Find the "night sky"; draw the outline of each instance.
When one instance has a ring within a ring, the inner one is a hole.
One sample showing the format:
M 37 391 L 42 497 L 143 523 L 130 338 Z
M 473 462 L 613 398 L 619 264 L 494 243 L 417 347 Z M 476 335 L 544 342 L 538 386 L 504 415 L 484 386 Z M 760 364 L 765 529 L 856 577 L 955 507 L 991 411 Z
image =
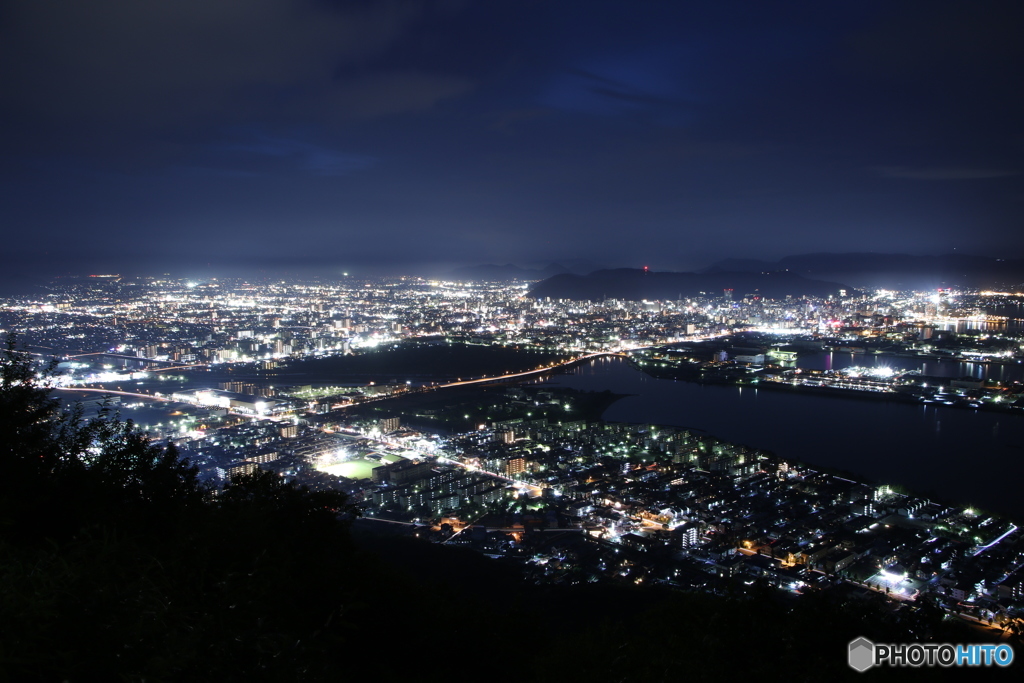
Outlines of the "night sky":
M 863 251 L 1024 256 L 1024 3 L 979 0 L 759 2 L 629 1 L 334 2 L 326 0 L 15 0 L 0 3 L 0 209 L 5 230 L 0 265 L 6 277 L 93 272 L 420 272 L 466 264 L 586 260 L 598 265 L 692 270 L 726 257 L 767 258 L 817 251 Z

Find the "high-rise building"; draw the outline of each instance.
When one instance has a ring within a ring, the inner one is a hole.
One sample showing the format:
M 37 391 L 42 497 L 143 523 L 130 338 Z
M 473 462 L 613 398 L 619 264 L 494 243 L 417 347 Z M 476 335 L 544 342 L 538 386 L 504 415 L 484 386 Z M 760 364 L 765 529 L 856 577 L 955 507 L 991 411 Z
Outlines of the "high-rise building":
M 507 459 L 505 466 L 505 474 L 510 477 L 525 472 L 526 468 L 526 460 L 522 457 L 515 457 Z

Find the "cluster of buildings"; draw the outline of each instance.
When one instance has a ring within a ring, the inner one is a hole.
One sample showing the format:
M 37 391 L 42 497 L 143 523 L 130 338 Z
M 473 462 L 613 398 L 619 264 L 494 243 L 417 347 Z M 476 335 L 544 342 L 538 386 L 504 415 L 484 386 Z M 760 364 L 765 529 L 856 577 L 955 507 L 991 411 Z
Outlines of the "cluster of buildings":
M 263 468 L 312 487 L 346 490 L 362 508 L 366 523 L 404 524 L 411 534 L 524 562 L 534 580 L 573 583 L 601 581 L 661 583 L 683 588 L 717 591 L 737 582 L 761 584 L 796 593 L 834 589 L 882 593 L 897 601 L 931 600 L 948 611 L 999 624 L 1024 615 L 1024 536 L 1012 522 L 978 511 L 936 502 L 783 461 L 771 454 L 674 427 L 579 420 L 517 419 L 495 421 L 470 432 L 438 437 L 406 428 L 396 416 L 346 423 L 343 415 L 312 416 L 303 419 L 244 421 L 182 443 L 182 453 L 200 465 L 205 475 L 222 479 Z M 502 390 L 507 401 L 546 401 L 552 389 L 511 387 Z
M 654 375 L 704 383 L 728 383 L 759 386 L 768 389 L 797 389 L 801 391 L 816 391 L 825 395 L 857 395 L 890 400 L 943 404 L 960 407 L 1011 410 L 1024 409 L 1024 382 L 1008 377 L 1002 380 L 983 379 L 976 376 L 928 375 L 919 370 L 903 370 L 884 363 L 872 365 L 852 365 L 830 369 L 801 367 L 797 359 L 800 353 L 842 350 L 849 354 L 849 346 L 840 344 L 838 338 L 823 338 L 797 334 L 767 335 L 749 331 L 710 340 L 631 350 L 630 358 L 637 368 Z M 1018 347 L 1018 341 L 1005 339 L 998 345 L 1000 358 L 982 362 L 1015 365 L 1024 362 Z M 853 352 L 852 358 L 863 358 L 865 363 L 873 363 L 874 355 L 865 355 L 862 347 L 859 355 Z M 913 354 L 878 350 L 888 357 L 909 356 Z M 913 348 L 914 342 L 910 341 L 903 348 Z
M 489 420 L 472 431 L 441 436 L 408 429 L 395 414 L 363 422 L 348 419 L 342 408 L 365 399 L 384 400 L 409 389 L 403 386 L 367 388 L 303 386 L 284 392 L 250 380 L 237 380 L 167 394 L 194 411 L 155 436 L 173 439 L 207 479 L 220 482 L 261 468 L 314 488 L 348 491 L 372 523 L 398 523 L 439 542 L 465 545 L 526 562 L 536 580 L 574 583 L 612 579 L 716 590 L 730 582 L 761 583 L 796 592 L 837 589 L 839 585 L 913 601 L 927 595 L 950 610 L 997 622 L 1024 615 L 1024 538 L 1008 520 L 892 492 L 781 460 L 767 453 L 672 427 L 569 419 L 519 417 Z M 5 300 L 0 307 L 0 327 L 83 374 L 113 362 L 139 370 L 189 369 L 238 364 L 268 367 L 306 358 L 364 350 L 410 338 L 441 337 L 467 344 L 501 344 L 566 353 L 634 350 L 634 361 L 651 367 L 689 364 L 746 377 L 773 362 L 783 368 L 807 344 L 866 353 L 876 350 L 978 357 L 993 362 L 1017 360 L 1022 348 L 1010 324 L 982 313 L 1000 294 L 877 292 L 848 298 L 770 300 L 726 291 L 678 301 L 552 301 L 527 298 L 523 283 L 452 283 L 410 278 L 370 281 L 309 282 L 95 278 L 61 280 L 46 295 Z M 748 338 L 701 348 L 708 358 L 689 358 L 686 349 L 663 350 L 667 344 L 718 338 L 754 328 L 789 343 L 752 344 Z M 872 391 L 888 391 L 890 378 L 846 374 L 809 373 L 798 380 Z M 557 404 L 562 399 L 547 388 L 505 388 L 505 403 Z M 956 335 L 973 317 L 977 333 Z M 797 376 L 780 372 L 771 376 L 790 383 Z
M 463 543 L 529 560 L 544 580 L 580 582 L 614 579 L 716 590 L 731 581 L 758 582 L 798 593 L 843 587 L 883 593 L 896 600 L 916 600 L 925 595 L 950 611 L 1001 624 L 1024 614 L 1024 537 L 1012 522 L 988 514 L 935 502 L 782 461 L 766 453 L 670 427 L 595 422 L 560 424 L 520 424 L 521 437 L 508 444 L 504 424 L 483 432 L 458 438 L 452 443 L 463 460 L 495 469 L 522 459 L 524 467 L 515 474 L 519 481 L 540 486 L 535 519 L 522 518 L 510 525 L 507 516 L 491 520 L 497 531 L 460 537 Z
M 344 353 L 411 337 L 455 336 L 469 343 L 526 345 L 565 352 L 629 349 L 725 334 L 739 329 L 792 330 L 823 337 L 862 351 L 869 346 L 914 344 L 913 352 L 968 354 L 971 358 L 1019 355 L 1020 343 L 996 344 L 1007 329 L 1006 321 L 984 313 L 990 305 L 1005 304 L 1006 296 L 995 293 L 906 293 L 885 291 L 842 298 L 787 297 L 781 301 L 725 290 L 700 297 L 666 301 L 599 301 L 539 300 L 526 297 L 526 283 L 446 282 L 412 278 L 315 282 L 214 279 L 204 281 L 100 276 L 59 279 L 43 294 L 0 301 L 0 327 L 24 335 L 34 347 L 59 355 L 105 354 L 105 360 L 143 359 L 152 368 L 227 363 L 261 363 L 271 368 L 281 360 Z M 960 337 L 972 344 L 949 350 L 950 334 L 967 325 L 995 333 Z

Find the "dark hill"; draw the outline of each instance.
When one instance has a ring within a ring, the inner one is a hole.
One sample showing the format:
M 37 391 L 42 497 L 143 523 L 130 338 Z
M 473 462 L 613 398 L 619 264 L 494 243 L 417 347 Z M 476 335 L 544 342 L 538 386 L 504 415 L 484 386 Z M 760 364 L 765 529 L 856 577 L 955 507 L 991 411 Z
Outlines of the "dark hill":
M 460 280 L 489 281 L 522 280 L 539 280 L 563 273 L 570 273 L 585 275 L 601 268 L 601 267 L 589 261 L 578 259 L 569 259 L 556 262 L 545 262 L 523 266 L 512 264 L 497 265 L 493 264 L 468 266 L 457 268 L 451 271 L 448 276 Z
M 543 269 L 534 269 L 524 268 L 511 264 L 500 265 L 488 264 L 487 265 L 469 266 L 455 269 L 450 273 L 450 277 L 459 280 L 487 281 L 524 280 L 540 280 L 556 274 L 568 272 L 566 268 L 553 264 Z
M 722 272 L 752 272 L 788 270 L 803 276 L 848 282 L 855 286 L 880 287 L 899 289 L 929 289 L 941 287 L 990 288 L 1011 288 L 1024 282 L 1024 261 L 962 254 L 951 254 L 935 256 L 919 256 L 904 254 L 863 253 L 811 253 L 784 257 L 777 262 L 771 262 L 743 259 L 728 259 L 718 262 L 703 272 L 708 274 Z
M 530 292 L 530 296 L 593 301 L 609 298 L 629 300 L 673 300 L 681 297 L 718 296 L 726 289 L 732 289 L 737 299 L 749 294 L 768 298 L 784 298 L 788 295 L 799 297 L 804 296 L 825 297 L 838 294 L 841 289 L 853 290 L 837 283 L 809 279 L 792 272 L 717 272 L 697 273 L 675 272 L 651 272 L 634 269 L 614 269 L 597 271 L 586 276 L 562 274 L 551 277 L 535 285 Z

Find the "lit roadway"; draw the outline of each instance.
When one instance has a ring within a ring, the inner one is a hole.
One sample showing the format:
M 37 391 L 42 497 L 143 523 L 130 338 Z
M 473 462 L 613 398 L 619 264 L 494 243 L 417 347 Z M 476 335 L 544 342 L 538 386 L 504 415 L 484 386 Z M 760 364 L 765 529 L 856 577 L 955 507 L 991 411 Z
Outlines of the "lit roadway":
M 177 403 L 184 402 L 164 396 L 161 396 L 101 388 L 54 387 L 58 391 L 75 391 L 89 393 L 98 393 L 132 397 L 150 400 Z M 254 415 L 247 413 L 242 413 L 229 410 L 227 411 L 231 414 L 254 419 L 265 420 L 280 419 L 281 415 Z
M 438 389 L 490 382 L 503 381 L 536 375 L 548 372 L 556 368 L 589 359 L 611 355 L 620 355 L 615 352 L 599 352 L 567 360 L 537 369 L 517 373 L 466 380 L 461 380 L 445 384 L 437 385 L 430 388 Z M 101 388 L 81 388 L 59 387 L 60 390 L 100 393 L 127 396 L 157 401 L 174 402 L 180 402 L 169 398 L 161 396 Z M 205 364 L 192 366 L 178 366 L 171 368 L 165 368 L 162 370 L 192 368 L 206 368 Z M 98 353 L 96 354 L 79 354 L 82 355 L 114 355 L 107 353 Z M 135 360 L 147 360 L 127 356 L 123 357 Z
M 541 494 L 543 487 L 527 482 L 509 477 L 495 472 L 491 472 L 470 464 L 454 459 L 438 456 L 438 461 L 443 462 L 461 467 L 471 472 L 475 472 L 487 475 L 510 483 L 521 488 L 529 489 L 533 498 Z
M 178 361 L 164 360 L 159 360 L 148 358 L 105 352 L 93 352 L 66 356 L 69 358 L 78 358 L 95 355 L 151 363 L 155 363 L 172 364 L 171 367 L 149 370 L 151 372 L 160 372 L 177 369 L 205 369 L 209 367 L 207 364 L 192 364 L 172 365 Z
M 573 358 L 536 369 L 515 373 L 480 378 L 467 380 L 460 380 L 453 382 L 434 386 L 431 388 L 437 389 L 468 385 L 489 382 L 504 381 L 512 379 L 516 379 L 549 372 L 553 369 L 586 360 L 605 356 L 616 355 L 623 355 L 619 352 L 597 352 L 574 358 Z
M 1011 528 L 1006 532 L 988 544 L 978 549 L 972 556 L 976 557 L 997 544 L 1019 529 L 1016 525 L 1011 524 Z
M 466 380 L 461 380 L 431 387 L 431 389 L 439 389 L 491 382 L 500 382 L 547 373 L 556 368 L 591 359 L 607 356 L 620 356 L 625 354 L 621 352 L 597 352 L 559 362 L 540 368 L 516 373 Z M 444 458 L 439 459 L 464 468 L 471 471 L 475 471 L 506 481 L 521 488 L 527 489 L 533 498 L 542 494 L 543 487 L 527 482 L 515 479 L 493 472 L 489 472 L 478 467 L 456 460 Z
M 443 384 L 420 386 L 417 391 L 427 391 L 492 382 L 503 382 L 548 373 L 557 368 L 566 366 L 586 360 L 607 356 L 617 356 L 624 357 L 628 354 L 623 351 L 606 351 L 593 353 L 569 359 L 536 369 L 515 373 L 491 376 L 484 376 L 479 378 L 464 380 L 460 379 L 456 381 Z M 405 394 L 398 393 L 376 397 L 361 401 L 360 404 L 382 401 L 400 397 Z
M 157 401 L 172 402 L 180 402 L 167 397 L 148 394 L 129 392 L 104 388 L 88 388 L 66 387 L 54 387 L 60 391 L 75 391 L 89 393 L 99 393 L 133 397 Z

